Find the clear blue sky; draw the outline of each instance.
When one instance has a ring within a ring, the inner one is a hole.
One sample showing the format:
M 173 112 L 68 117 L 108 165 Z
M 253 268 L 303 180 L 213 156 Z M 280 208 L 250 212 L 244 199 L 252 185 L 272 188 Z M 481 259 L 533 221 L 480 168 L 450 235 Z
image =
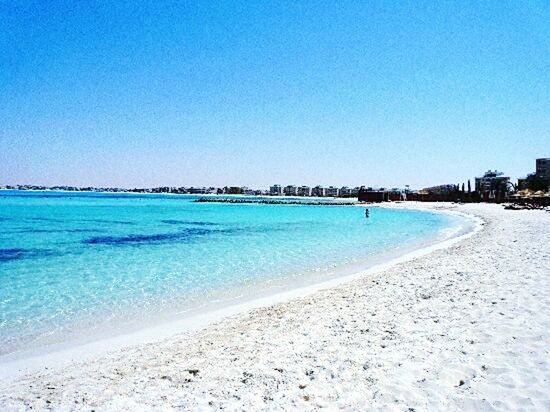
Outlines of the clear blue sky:
M 276 1 L 178 2 L 160 1 L 65 2 L 1 1 L 0 7 L 0 184 L 26 183 L 117 186 L 200 185 L 238 184 L 261 188 L 273 184 L 421 186 L 462 182 L 490 168 L 499 168 L 514 178 L 533 171 L 535 157 L 550 156 L 550 1 L 427 2 L 383 1 Z

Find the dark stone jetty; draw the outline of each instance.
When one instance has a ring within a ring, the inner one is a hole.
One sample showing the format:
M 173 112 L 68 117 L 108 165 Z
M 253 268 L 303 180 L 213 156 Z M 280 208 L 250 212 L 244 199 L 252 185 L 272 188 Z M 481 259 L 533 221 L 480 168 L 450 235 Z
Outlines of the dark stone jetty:
M 256 200 L 252 199 L 241 199 L 219 198 L 199 198 L 193 201 L 195 202 L 202 203 L 219 203 L 242 204 L 255 204 L 278 205 L 291 205 L 314 206 L 353 206 L 358 204 L 356 202 L 320 201 L 310 201 L 288 200 L 264 199 L 260 199 Z

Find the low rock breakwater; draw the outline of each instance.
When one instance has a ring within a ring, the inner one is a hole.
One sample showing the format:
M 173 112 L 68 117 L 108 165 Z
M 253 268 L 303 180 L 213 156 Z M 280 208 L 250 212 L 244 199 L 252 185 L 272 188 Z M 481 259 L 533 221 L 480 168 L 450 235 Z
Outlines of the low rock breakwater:
M 193 201 L 195 202 L 202 203 L 219 203 L 242 204 L 257 204 L 280 205 L 291 205 L 314 206 L 353 206 L 357 204 L 356 202 L 346 201 L 311 201 L 289 200 L 263 199 L 240 199 L 218 198 L 199 198 Z

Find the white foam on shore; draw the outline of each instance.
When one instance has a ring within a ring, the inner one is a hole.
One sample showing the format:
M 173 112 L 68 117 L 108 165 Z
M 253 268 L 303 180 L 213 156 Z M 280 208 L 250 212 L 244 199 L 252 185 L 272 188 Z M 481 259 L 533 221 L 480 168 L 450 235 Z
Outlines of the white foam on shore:
M 425 210 L 430 212 L 447 214 L 463 218 L 466 224 L 451 227 L 443 230 L 438 236 L 426 243 L 403 249 L 398 249 L 363 263 L 355 272 L 337 276 L 331 279 L 281 292 L 271 293 L 265 296 L 176 320 L 165 322 L 160 325 L 117 336 L 102 339 L 83 344 L 69 344 L 52 346 L 22 353 L 10 354 L 0 357 L 0 379 L 12 379 L 36 371 L 65 365 L 75 361 L 84 361 L 94 356 L 136 345 L 157 342 L 178 334 L 193 332 L 221 319 L 253 309 L 270 305 L 309 295 L 321 290 L 331 288 L 387 269 L 398 264 L 451 246 L 471 236 L 482 228 L 484 223 L 481 218 L 465 213 L 454 211 L 429 209 L 415 204 L 414 209 Z M 394 207 L 390 205 L 367 205 L 371 207 Z M 362 208 L 366 205 L 357 204 Z

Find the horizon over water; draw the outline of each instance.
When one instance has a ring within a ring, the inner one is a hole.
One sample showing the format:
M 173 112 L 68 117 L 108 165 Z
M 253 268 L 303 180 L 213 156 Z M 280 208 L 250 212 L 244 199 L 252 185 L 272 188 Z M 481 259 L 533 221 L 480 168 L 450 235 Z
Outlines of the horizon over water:
M 448 228 L 460 226 L 462 219 L 448 215 L 421 211 L 372 208 L 369 219 L 364 218 L 364 208 L 344 206 L 338 207 L 280 205 L 196 203 L 191 201 L 201 196 L 101 193 L 0 191 L 0 356 L 71 342 L 81 342 L 113 336 L 259 297 L 335 278 L 384 254 L 422 245 L 441 237 Z

